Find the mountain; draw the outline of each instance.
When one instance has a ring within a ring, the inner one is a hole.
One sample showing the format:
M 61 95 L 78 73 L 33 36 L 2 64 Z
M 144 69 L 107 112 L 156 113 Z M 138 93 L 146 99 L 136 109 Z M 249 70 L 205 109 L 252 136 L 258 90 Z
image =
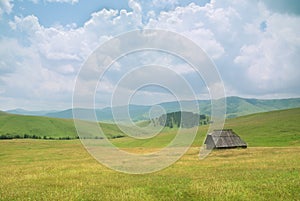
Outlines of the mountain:
M 18 108 L 18 109 L 4 111 L 11 114 L 27 115 L 34 116 L 44 116 L 48 113 L 53 113 L 58 111 L 54 110 L 48 110 L 42 111 L 44 110 L 40 111 L 31 111 Z
M 257 99 L 249 99 L 237 97 L 229 97 L 226 99 L 227 105 L 227 118 L 231 118 L 251 114 L 265 112 L 278 110 L 294 108 L 300 107 L 300 98 L 280 99 L 263 99 L 265 100 Z
M 73 118 L 73 116 L 72 109 L 68 109 L 66 110 L 55 112 L 46 113 L 44 116 L 58 118 L 62 118 L 69 119 Z M 73 110 L 76 110 L 76 112 L 80 113 L 82 117 L 86 116 L 93 110 L 89 109 L 77 108 Z M 81 118 L 85 120 L 90 120 L 87 116 L 86 118 Z
M 94 120 L 94 114 L 95 112 L 98 121 L 109 122 L 113 120 L 114 119 L 113 112 L 117 114 L 118 114 L 118 118 L 122 119 L 126 119 L 126 116 L 122 115 L 123 114 L 127 114 L 127 106 L 121 106 L 113 108 L 108 107 L 101 109 L 96 109 L 95 111 L 92 109 L 77 108 L 71 109 L 66 110 L 58 112 L 54 112 L 43 115 L 48 117 L 63 118 L 67 118 L 65 119 L 73 118 L 73 111 L 81 118 L 79 119 L 86 120 Z M 147 115 L 149 110 L 152 106 L 133 105 L 129 105 L 129 109 L 131 117 L 134 121 L 144 120 L 149 119 L 148 115 Z
M 236 97 L 227 97 L 226 100 L 227 106 L 226 111 L 226 118 L 232 118 L 256 113 L 300 107 L 300 98 L 280 99 L 272 99 L 268 100 L 256 99 L 252 99 Z M 94 111 L 93 109 L 75 108 L 76 113 L 79 114 L 79 118 L 85 120 L 93 120 L 93 116 L 95 112 L 98 121 L 108 122 L 112 122 L 114 119 L 112 110 L 117 116 L 119 121 L 126 120 L 127 108 L 126 106 L 120 106 L 112 108 L 108 107 L 101 109 L 97 109 Z M 181 101 L 181 103 L 175 102 L 168 102 L 157 104 L 160 106 L 168 113 L 180 111 L 180 104 L 184 105 L 187 111 L 196 113 L 203 114 L 210 116 L 211 106 L 211 100 L 198 100 L 196 101 Z M 133 121 L 137 121 L 148 120 L 154 117 L 149 117 L 149 112 L 152 106 L 144 105 L 129 105 L 129 114 Z M 72 109 L 68 109 L 68 110 L 44 113 L 45 111 L 34 112 L 26 111 L 28 112 L 23 112 L 19 110 L 19 114 L 23 114 L 41 116 L 70 119 L 73 118 L 73 114 Z M 192 109 L 195 102 L 199 104 L 200 111 L 193 111 Z M 8 111 L 10 113 L 14 112 Z

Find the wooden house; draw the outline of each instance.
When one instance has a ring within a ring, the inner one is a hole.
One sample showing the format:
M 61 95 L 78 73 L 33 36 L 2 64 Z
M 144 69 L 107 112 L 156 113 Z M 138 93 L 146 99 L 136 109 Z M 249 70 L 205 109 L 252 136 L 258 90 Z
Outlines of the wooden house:
M 246 142 L 241 139 L 236 133 L 234 133 L 232 129 L 224 129 L 220 130 L 215 130 L 211 133 L 208 134 L 205 140 L 204 144 L 205 144 L 207 149 L 213 149 L 232 148 L 239 148 L 237 147 L 243 148 L 247 148 L 247 146 Z

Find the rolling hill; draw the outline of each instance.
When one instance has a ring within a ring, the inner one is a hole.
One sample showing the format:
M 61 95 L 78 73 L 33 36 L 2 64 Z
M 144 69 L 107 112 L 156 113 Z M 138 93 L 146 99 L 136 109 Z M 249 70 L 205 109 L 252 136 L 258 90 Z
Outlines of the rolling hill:
M 300 107 L 300 98 L 282 99 L 263 100 L 257 99 L 249 99 L 237 97 L 226 97 L 227 109 L 226 107 L 227 114 L 227 118 L 232 118 L 256 113 L 263 112 L 278 110 Z M 152 106 L 134 105 L 129 105 L 129 112 L 131 117 L 134 121 L 147 120 L 149 119 L 149 111 Z M 112 109 L 113 108 L 108 107 L 101 109 L 97 109 L 95 110 L 98 121 L 105 121 L 109 122 L 113 120 Z M 180 110 L 180 106 L 178 102 L 168 102 L 157 104 L 164 108 L 167 113 L 179 111 Z M 50 113 L 45 114 L 44 116 L 61 118 L 73 118 L 72 109 L 68 109 L 63 111 Z M 204 114 L 210 116 L 210 110 L 211 104 L 209 100 L 198 100 L 199 108 L 200 109 L 199 114 Z M 81 115 L 83 120 L 92 120 L 87 114 L 92 111 L 88 109 L 83 109 L 75 108 Z M 181 104 L 183 104 L 188 108 L 192 108 L 191 105 L 195 104 L 195 101 L 182 101 Z M 121 106 L 113 109 L 119 114 L 123 113 L 119 111 L 124 111 L 126 108 L 126 106 Z
M 231 128 L 247 142 L 249 146 L 300 146 L 300 108 L 295 108 L 293 109 L 283 110 L 268 112 L 253 114 L 226 120 L 225 128 Z M 14 115 L 0 112 L 0 135 L 9 135 L 13 136 L 17 135 L 24 136 L 25 134 L 33 136 L 33 135 L 37 136 L 57 139 L 60 138 L 77 138 L 77 134 L 75 129 L 73 120 L 56 118 Z M 141 140 L 126 137 L 114 139 L 113 143 L 121 147 L 162 147 L 169 143 L 173 139 L 177 132 L 177 128 L 165 128 L 162 133 L 153 138 Z M 101 127 L 106 135 L 110 138 L 115 138 L 122 136 L 125 136 L 115 124 L 101 123 Z M 203 142 L 208 125 L 204 126 L 200 126 L 198 133 L 194 142 L 194 146 L 200 146 Z M 89 130 L 89 122 L 86 122 L 88 132 L 93 136 L 93 132 Z
M 269 147 L 300 146 L 300 108 L 296 108 L 294 109 L 282 110 L 248 115 L 231 119 L 227 119 L 224 128 L 231 128 L 251 147 L 263 146 L 264 147 Z M 116 146 L 125 148 L 136 147 L 164 147 L 173 139 L 177 131 L 175 128 L 166 130 L 161 134 L 154 138 L 145 140 L 138 140 L 126 137 L 114 140 L 112 141 Z M 200 126 L 193 145 L 198 147 L 202 145 L 202 144 L 209 126 Z
M 69 119 L 73 118 L 73 110 L 75 110 L 77 114 L 79 114 L 81 120 L 95 120 L 89 115 L 95 111 L 91 109 L 80 108 L 76 108 L 74 109 L 68 109 L 63 111 L 48 113 L 42 116 L 52 117 L 57 118 L 64 118 Z M 134 105 L 129 105 L 130 114 L 134 121 L 144 120 L 148 119 L 147 115 L 149 110 L 152 107 L 148 106 Z M 112 108 L 106 107 L 107 108 L 100 109 L 96 109 L 95 112 L 97 117 L 97 121 L 107 122 L 111 122 L 113 119 Z M 120 106 L 122 107 L 118 107 L 114 108 L 115 112 L 120 114 L 123 113 L 119 111 L 123 111 L 128 107 L 124 106 Z
M 227 120 L 225 126 L 227 128 L 231 128 L 235 131 L 251 146 L 300 146 L 300 108 L 296 108 L 292 109 L 282 110 L 253 114 L 249 115 Z
M 2 112 L 0 116 L 0 135 L 15 136 L 19 135 L 20 136 L 28 135 L 33 136 L 33 135 L 42 137 L 44 136 L 56 138 L 62 137 L 66 137 L 68 136 L 74 138 L 76 137 L 76 131 L 74 125 L 73 120 L 67 119 L 58 119 L 45 117 L 33 116 L 17 115 L 4 113 Z
M 0 136 L 4 136 L 18 138 L 23 138 L 26 134 L 26 137 L 31 138 L 50 138 L 57 139 L 62 138 L 73 139 L 77 138 L 77 134 L 74 123 L 73 119 L 65 119 L 45 117 L 35 116 L 18 115 L 10 114 L 4 112 L 0 112 Z M 106 135 L 110 138 L 113 138 L 123 136 L 122 132 L 118 128 L 115 124 L 101 123 L 101 127 Z M 89 126 L 90 122 L 86 122 L 87 132 L 89 132 L 91 137 L 95 137 L 94 132 L 89 130 Z

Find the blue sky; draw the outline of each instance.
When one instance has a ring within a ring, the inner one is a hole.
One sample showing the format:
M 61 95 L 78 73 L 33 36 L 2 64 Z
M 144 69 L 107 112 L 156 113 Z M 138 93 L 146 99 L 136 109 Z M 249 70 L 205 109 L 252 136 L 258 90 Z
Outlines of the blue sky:
M 169 30 L 180 34 L 192 40 L 202 48 L 214 62 L 224 82 L 226 94 L 245 97 L 264 98 L 284 98 L 300 96 L 299 80 L 300 52 L 300 3 L 296 0 L 280 0 L 276 1 L 266 0 L 242 0 L 238 1 L 222 0 L 209 1 L 205 0 L 155 0 L 151 1 L 135 0 L 123 1 L 95 0 L 32 0 L 24 1 L 0 0 L 0 110 L 19 108 L 33 110 L 56 109 L 64 109 L 72 107 L 72 96 L 77 74 L 89 55 L 98 47 L 112 37 L 132 30 L 149 28 Z M 108 105 L 111 92 L 119 79 L 135 65 L 159 64 L 168 66 L 188 80 L 197 94 L 199 99 L 208 97 L 208 91 L 203 81 L 191 70 L 179 60 L 163 55 L 158 56 L 152 53 L 129 57 L 115 64 L 107 74 L 97 93 L 99 108 Z M 150 88 L 137 92 L 135 103 L 148 104 L 173 100 L 171 95 L 163 90 Z M 169 82 L 176 84 L 176 79 Z
M 118 9 L 118 10 L 122 9 L 131 10 L 128 6 L 128 1 L 121 0 L 116 3 L 116 1 L 104 0 L 86 0 L 84 1 L 80 1 L 72 3 L 66 3 L 56 2 L 38 1 L 37 3 L 30 1 L 18 1 L 14 2 L 14 11 L 12 14 L 25 16 L 30 15 L 34 15 L 38 17 L 41 24 L 46 27 L 50 27 L 57 24 L 66 25 L 70 24 L 75 23 L 79 26 L 82 26 L 86 21 L 90 19 L 92 13 L 98 11 L 102 9 Z

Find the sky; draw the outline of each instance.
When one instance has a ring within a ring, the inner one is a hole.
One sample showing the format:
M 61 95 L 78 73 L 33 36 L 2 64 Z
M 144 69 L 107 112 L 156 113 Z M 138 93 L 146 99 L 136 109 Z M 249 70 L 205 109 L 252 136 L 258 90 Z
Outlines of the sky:
M 6 110 L 20 108 L 31 110 L 57 110 L 71 108 L 73 92 L 77 76 L 85 62 L 93 52 L 102 44 L 114 37 L 133 30 L 154 29 L 168 30 L 182 35 L 195 43 L 204 50 L 214 63 L 224 83 L 226 95 L 256 98 L 281 98 L 300 97 L 300 58 L 300 2 L 296 0 L 200 0 L 196 1 L 188 0 L 155 0 L 151 1 L 141 0 L 120 0 L 116 1 L 104 0 L 0 0 L 0 110 Z M 150 52 L 140 52 L 135 55 L 128 56 L 115 63 L 103 78 L 96 95 L 97 107 L 104 107 L 108 105 L 112 91 L 120 79 L 137 65 L 164 65 L 186 78 L 200 100 L 208 97 L 208 91 L 202 79 L 182 61 L 164 53 Z M 150 104 L 174 100 L 168 91 L 154 86 L 148 86 L 135 93 L 132 102 L 138 104 Z M 134 74 L 134 82 L 149 76 L 157 76 L 158 72 L 149 70 L 147 75 Z M 176 85 L 176 77 L 170 77 L 166 80 Z M 165 79 L 166 74 L 160 73 L 161 79 Z

